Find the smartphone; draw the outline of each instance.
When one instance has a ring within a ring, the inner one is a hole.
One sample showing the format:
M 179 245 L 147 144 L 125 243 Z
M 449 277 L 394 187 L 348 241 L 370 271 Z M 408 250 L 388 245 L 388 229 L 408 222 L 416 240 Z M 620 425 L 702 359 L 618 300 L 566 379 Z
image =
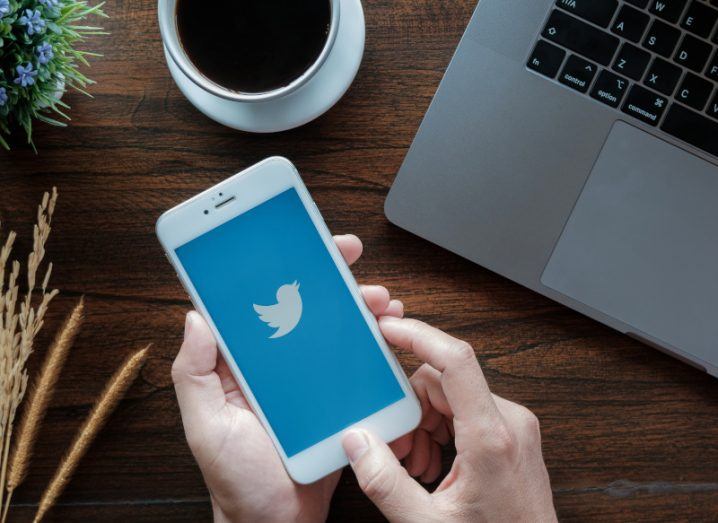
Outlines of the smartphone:
M 272 157 L 236 175 L 163 214 L 157 222 L 157 236 L 194 305 L 209 323 L 222 353 L 251 406 L 269 434 L 290 476 L 298 483 L 309 484 L 348 464 L 340 442 L 343 433 L 354 426 L 370 429 L 387 443 L 415 429 L 421 418 L 421 407 L 403 370 L 381 334 L 376 319 L 365 304 L 358 287 L 331 234 L 293 164 L 285 158 Z

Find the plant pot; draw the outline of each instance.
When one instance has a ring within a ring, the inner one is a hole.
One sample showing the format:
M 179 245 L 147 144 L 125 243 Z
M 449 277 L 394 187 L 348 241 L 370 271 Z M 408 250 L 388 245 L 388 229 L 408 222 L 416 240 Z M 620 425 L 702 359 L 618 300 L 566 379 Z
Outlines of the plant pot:
M 56 81 L 56 90 L 53 96 L 56 100 L 60 100 L 63 96 L 66 90 L 66 84 L 64 75 L 60 72 Z M 39 109 L 44 109 L 49 107 L 49 104 L 43 103 L 38 105 Z

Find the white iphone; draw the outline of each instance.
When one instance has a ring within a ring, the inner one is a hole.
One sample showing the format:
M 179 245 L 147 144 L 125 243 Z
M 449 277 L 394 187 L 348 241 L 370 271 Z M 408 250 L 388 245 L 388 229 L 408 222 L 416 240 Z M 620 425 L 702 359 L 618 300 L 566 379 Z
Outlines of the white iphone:
M 364 302 L 359 289 L 318 210 L 292 163 L 276 156 L 259 163 L 163 214 L 157 223 L 157 233 L 164 250 L 195 305 L 211 326 L 219 347 L 253 409 L 270 436 L 290 476 L 298 483 L 309 484 L 348 464 L 341 445 L 342 434 L 351 427 L 367 428 L 388 442 L 414 430 L 421 418 L 420 404 L 398 362 L 379 331 L 378 324 Z

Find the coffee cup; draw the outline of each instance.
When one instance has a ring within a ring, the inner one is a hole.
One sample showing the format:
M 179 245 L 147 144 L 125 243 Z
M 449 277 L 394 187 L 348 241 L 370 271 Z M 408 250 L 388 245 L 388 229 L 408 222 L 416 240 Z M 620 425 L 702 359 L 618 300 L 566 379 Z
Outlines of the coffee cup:
M 187 78 L 207 93 L 236 102 L 266 102 L 285 97 L 295 92 L 312 80 L 325 63 L 335 44 L 340 25 L 341 0 L 222 0 L 210 3 L 203 0 L 159 0 L 158 9 L 160 30 L 167 55 Z

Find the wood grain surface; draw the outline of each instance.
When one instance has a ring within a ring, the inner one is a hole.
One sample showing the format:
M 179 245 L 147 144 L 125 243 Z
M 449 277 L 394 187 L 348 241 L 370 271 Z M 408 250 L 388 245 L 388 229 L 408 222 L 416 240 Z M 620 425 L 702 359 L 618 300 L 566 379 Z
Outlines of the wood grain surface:
M 0 219 L 23 236 L 18 252 L 27 253 L 35 206 L 43 191 L 57 184 L 60 194 L 56 225 L 48 248 L 55 265 L 54 283 L 63 293 L 53 306 L 32 368 L 36 368 L 48 339 L 80 295 L 87 295 L 87 321 L 70 359 L 42 431 L 28 479 L 16 495 L 10 521 L 28 521 L 63 452 L 107 378 L 130 351 L 152 341 L 156 346 L 140 378 L 82 463 L 50 520 L 66 522 L 210 521 L 211 513 L 206 488 L 185 443 L 169 372 L 182 335 L 183 317 L 190 304 L 155 240 L 153 224 L 162 211 L 262 158 L 279 153 L 295 161 L 333 232 L 357 234 L 364 240 L 367 252 L 355 270 L 359 281 L 384 284 L 405 303 L 408 312 L 472 343 L 494 392 L 532 408 L 541 419 L 545 455 L 562 521 L 714 521 L 718 519 L 718 383 L 701 372 L 657 352 L 390 225 L 382 213 L 384 198 L 474 8 L 474 0 L 366 0 L 367 48 L 360 74 L 346 97 L 324 117 L 300 129 L 271 136 L 256 136 L 228 130 L 204 117 L 186 101 L 172 81 L 164 63 L 153 0 L 109 0 L 108 37 L 92 39 L 88 46 L 105 54 L 88 72 L 99 83 L 91 89 L 95 99 L 69 93 L 73 123 L 68 129 L 37 127 L 38 157 L 16 138 L 13 153 L 0 155 Z M 345 471 L 331 507 L 330 521 L 382 521 L 381 516 L 360 493 L 351 474 Z M 418 366 L 413 356 L 399 355 L 408 373 Z

